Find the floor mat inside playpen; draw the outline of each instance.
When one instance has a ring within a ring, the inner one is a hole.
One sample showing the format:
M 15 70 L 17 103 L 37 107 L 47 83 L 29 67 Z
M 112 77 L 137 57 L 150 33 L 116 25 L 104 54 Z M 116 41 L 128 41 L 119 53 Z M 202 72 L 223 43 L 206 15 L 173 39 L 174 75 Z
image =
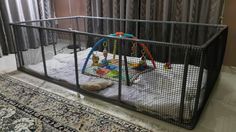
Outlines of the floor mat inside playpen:
M 119 81 L 119 64 L 117 63 L 113 63 L 103 67 L 97 66 L 88 66 L 85 71 L 85 74 L 97 77 L 99 77 L 115 81 Z M 154 69 L 150 66 L 146 68 L 143 70 L 137 70 L 131 67 L 132 62 L 128 62 L 127 67 L 127 69 L 128 75 L 126 75 L 124 62 L 123 60 L 121 71 L 122 69 L 121 76 L 121 80 L 124 82 L 126 82 L 128 78 L 131 83 L 132 83 L 137 79 L 139 75 L 150 71 Z M 104 72 L 101 73 L 98 73 L 99 70 Z M 110 68 L 111 66 L 112 68 L 112 69 Z M 118 63 L 118 60 L 117 61 Z
M 182 88 L 182 82 L 184 66 L 181 64 L 173 64 L 171 70 L 165 70 L 163 67 L 163 63 L 156 62 L 157 66 L 157 69 L 147 72 L 140 74 L 135 80 L 132 86 L 128 86 L 122 83 L 122 93 L 121 98 L 123 102 L 127 103 L 136 107 L 141 111 L 148 111 L 157 113 L 167 118 L 178 119 L 179 115 L 179 111 L 180 103 Z M 74 58 L 74 54 L 57 54 L 51 59 L 46 61 L 47 69 L 47 74 L 51 77 L 60 80 L 66 81 L 75 85 L 76 81 L 75 72 Z M 184 104 L 185 109 L 184 114 L 184 119 L 189 119 L 193 110 L 193 105 L 195 100 L 195 96 L 199 71 L 200 68 L 195 66 L 189 65 L 187 78 L 186 89 L 186 96 Z M 81 71 L 87 55 L 92 48 L 89 48 L 85 50 L 77 53 L 79 74 L 79 83 L 82 84 L 92 80 L 95 80 L 99 78 L 93 76 L 82 74 Z M 118 82 L 114 81 L 114 85 L 103 90 L 96 92 L 105 97 L 117 99 L 118 95 Z M 44 71 L 42 62 L 32 65 L 28 65 L 27 68 L 43 74 Z M 205 85 L 206 81 L 207 72 L 205 69 L 204 71 L 202 83 L 202 89 Z M 133 57 L 128 57 L 129 60 L 138 59 Z M 90 59 L 88 66 L 91 66 L 92 63 Z M 98 52 L 98 56 L 102 56 L 102 53 Z M 151 65 L 151 62 L 148 62 L 148 65 Z

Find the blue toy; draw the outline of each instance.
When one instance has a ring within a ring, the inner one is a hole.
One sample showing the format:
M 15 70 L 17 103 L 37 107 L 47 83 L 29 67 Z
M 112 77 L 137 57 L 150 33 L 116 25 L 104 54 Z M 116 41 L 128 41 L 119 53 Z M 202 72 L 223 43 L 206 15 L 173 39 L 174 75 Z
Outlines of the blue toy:
M 108 62 L 106 58 L 105 58 L 101 60 L 101 64 L 104 68 L 104 66 L 108 66 L 109 63 Z
M 118 68 L 118 66 L 109 64 L 110 65 L 108 65 L 104 68 L 111 70 L 117 70 Z

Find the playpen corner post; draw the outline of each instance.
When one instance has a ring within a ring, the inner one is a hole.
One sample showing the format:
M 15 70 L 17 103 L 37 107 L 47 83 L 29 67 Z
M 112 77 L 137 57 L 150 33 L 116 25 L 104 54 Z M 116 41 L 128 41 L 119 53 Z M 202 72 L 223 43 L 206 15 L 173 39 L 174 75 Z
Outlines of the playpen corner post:
M 227 26 L 224 30 L 223 28 L 223 34 L 222 32 L 223 40 L 221 41 L 221 45 L 223 45 L 223 48 L 220 48 L 221 52 L 222 50 L 222 54 L 220 60 L 220 65 L 219 63 L 220 67 L 220 71 L 224 60 L 225 52 L 226 45 L 227 41 L 228 32 L 228 28 Z
M 18 47 L 16 43 L 15 27 L 15 25 L 11 24 L 10 24 L 11 36 L 13 44 L 14 51 L 16 60 L 17 68 L 17 69 L 22 66 L 21 63 L 21 56 L 20 58 Z
M 181 95 L 181 99 L 179 113 L 180 122 L 183 122 L 184 110 L 184 104 L 185 98 L 186 88 L 187 78 L 188 72 L 188 68 L 190 56 L 190 48 L 186 48 L 185 50 L 184 65 L 183 77 L 182 84 Z
M 79 90 L 79 81 L 78 68 L 78 61 L 77 56 L 76 43 L 76 33 L 74 32 L 72 33 L 73 37 L 73 45 L 74 49 L 73 47 L 74 51 L 74 56 L 75 70 L 76 82 L 76 86 Z
M 17 27 L 20 25 L 14 25 L 14 32 L 13 30 L 15 41 L 16 49 L 18 54 L 19 60 L 19 65 L 20 67 L 24 66 L 24 60 L 22 52 L 20 46 L 19 48 L 20 41 L 19 43 L 19 39 L 23 39 L 18 37 L 20 36 L 18 35 L 19 33 L 18 34 L 19 29 L 16 29 L 21 27 Z
M 44 71 L 45 76 L 48 76 L 47 71 L 46 61 L 44 48 L 43 41 L 42 42 L 43 38 L 41 37 L 43 37 L 42 33 L 43 35 L 43 32 L 41 28 L 39 28 L 39 32 L 40 42 L 41 50 L 43 63 Z
M 198 78 L 197 88 L 195 101 L 194 104 L 193 116 L 195 117 L 198 116 L 197 113 L 199 106 L 200 92 L 201 92 L 202 82 L 203 75 L 205 62 L 206 56 L 205 57 L 206 53 L 205 50 L 201 50 L 200 53 L 200 68 Z

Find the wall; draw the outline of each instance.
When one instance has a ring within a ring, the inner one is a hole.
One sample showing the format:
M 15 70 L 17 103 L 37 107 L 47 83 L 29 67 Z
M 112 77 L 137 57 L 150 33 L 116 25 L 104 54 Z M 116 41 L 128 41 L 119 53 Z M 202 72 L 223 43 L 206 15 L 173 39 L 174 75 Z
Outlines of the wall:
M 228 38 L 227 42 L 227 46 L 225 56 L 224 65 L 232 66 L 236 66 L 236 10 L 235 8 L 236 4 L 236 0 L 224 0 L 226 1 L 225 6 L 224 17 L 224 21 L 223 23 L 229 26 Z
M 54 4 L 55 12 L 56 17 L 60 17 L 77 16 L 86 16 L 86 0 L 54 0 Z M 87 30 L 85 28 L 85 24 L 86 22 L 81 19 L 65 19 L 63 20 L 58 20 L 57 23 L 59 28 L 67 29 L 71 29 L 76 30 L 83 31 Z M 71 39 L 72 38 L 68 35 L 70 34 L 61 34 L 60 38 L 69 39 L 67 38 Z M 80 36 L 80 40 L 83 41 L 84 41 L 85 37 Z
M 76 16 L 80 15 L 82 16 L 86 16 L 86 0 L 54 0 L 54 4 L 55 12 L 56 17 L 61 17 Z M 58 26 L 61 28 L 72 28 L 74 29 L 76 25 L 75 26 L 75 21 L 74 21 L 67 19 L 68 20 L 64 20 L 58 21 Z M 79 22 L 81 28 L 78 30 L 82 30 L 84 27 L 82 19 L 80 19 Z M 70 26 L 73 25 L 72 27 Z
M 58 17 L 74 16 L 81 15 L 86 15 L 86 0 L 54 0 L 54 5 L 57 18 Z

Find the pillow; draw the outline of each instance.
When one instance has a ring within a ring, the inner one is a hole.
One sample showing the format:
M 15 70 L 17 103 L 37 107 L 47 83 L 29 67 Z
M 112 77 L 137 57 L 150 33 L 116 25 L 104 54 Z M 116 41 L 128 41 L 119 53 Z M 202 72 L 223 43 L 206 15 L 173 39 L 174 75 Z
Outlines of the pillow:
M 113 82 L 109 80 L 102 79 L 99 79 L 95 80 L 89 81 L 80 85 L 80 89 L 81 88 L 85 90 L 92 91 L 96 91 L 104 89 L 113 85 Z

